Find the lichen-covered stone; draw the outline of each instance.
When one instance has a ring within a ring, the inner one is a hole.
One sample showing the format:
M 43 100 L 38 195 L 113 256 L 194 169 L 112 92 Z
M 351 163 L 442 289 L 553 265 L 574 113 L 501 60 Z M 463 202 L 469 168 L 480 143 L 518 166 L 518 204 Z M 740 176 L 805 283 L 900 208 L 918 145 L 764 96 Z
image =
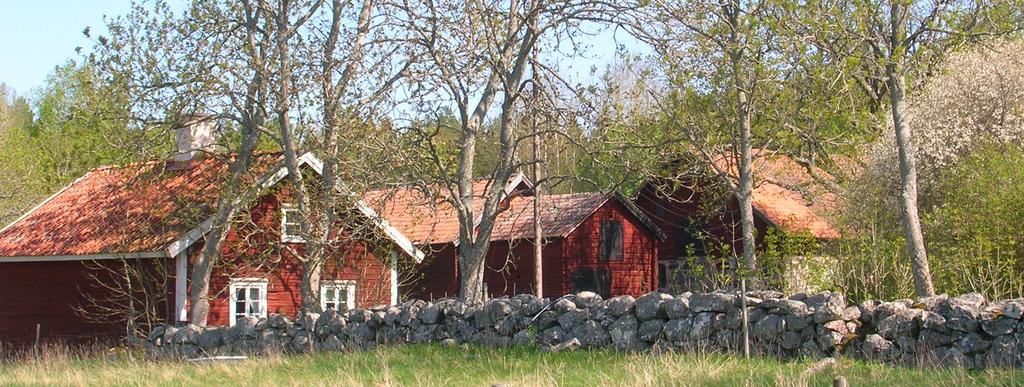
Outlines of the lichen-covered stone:
M 637 334 L 640 339 L 649 342 L 654 342 L 660 339 L 665 324 L 663 320 L 647 320 L 640 324 Z
M 689 298 L 674 298 L 667 300 L 662 304 L 668 319 L 678 319 L 686 317 L 689 311 Z
M 746 309 L 740 307 L 735 293 L 685 293 L 677 297 L 655 292 L 636 300 L 626 295 L 605 300 L 585 292 L 549 301 L 526 295 L 492 299 L 485 303 L 466 303 L 450 298 L 431 303 L 412 299 L 398 306 L 351 310 L 341 315 L 330 310 L 318 315 L 309 314 L 295 321 L 275 313 L 266 318 L 244 317 L 233 327 L 158 326 L 145 338 L 145 349 L 154 357 L 186 357 L 240 354 L 302 353 L 310 350 L 365 350 L 381 345 L 401 345 L 405 343 L 473 343 L 486 346 L 535 345 L 546 348 L 571 343 L 571 347 L 610 348 L 627 351 L 650 349 L 734 351 L 741 347 L 742 325 L 741 311 L 748 311 L 754 352 L 784 357 L 799 356 L 811 357 L 844 356 L 873 359 L 909 366 L 930 362 L 935 365 L 973 367 L 1021 367 L 1024 333 L 1020 300 L 986 302 L 982 296 L 974 294 L 951 298 L 931 297 L 915 301 L 907 299 L 884 303 L 864 302 L 855 307 L 845 307 L 845 298 L 834 292 L 784 298 L 777 294 L 750 295 Z
M 690 309 L 696 313 L 707 312 L 712 312 L 725 313 L 730 309 L 735 307 L 737 296 L 729 294 L 714 292 L 716 293 L 695 293 L 690 298 Z
M 672 296 L 668 294 L 659 292 L 651 292 L 637 299 L 635 303 L 635 312 L 636 316 L 639 320 L 644 321 L 659 318 L 663 319 L 667 317 L 666 312 L 663 307 L 664 302 L 672 298 Z
M 632 314 L 635 306 L 635 298 L 629 295 L 623 295 L 610 298 L 604 302 L 608 313 L 613 316 L 622 316 L 628 314 Z
M 903 335 L 916 335 L 919 329 L 918 322 L 923 311 L 919 309 L 902 309 L 896 313 L 880 321 L 877 326 L 878 334 L 887 339 L 891 340 Z
M 845 297 L 841 294 L 829 292 L 822 292 L 806 299 L 805 304 L 814 309 L 814 321 L 817 323 L 822 323 L 842 318 L 842 313 L 846 306 Z

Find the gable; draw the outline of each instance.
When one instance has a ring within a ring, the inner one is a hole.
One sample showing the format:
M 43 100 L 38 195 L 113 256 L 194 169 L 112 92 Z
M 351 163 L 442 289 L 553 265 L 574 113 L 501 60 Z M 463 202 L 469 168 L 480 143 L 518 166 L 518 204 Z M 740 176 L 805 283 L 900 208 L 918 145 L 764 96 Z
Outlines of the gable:
M 567 236 L 573 232 L 585 222 L 591 221 L 594 217 L 602 214 L 615 213 L 631 223 L 634 228 L 638 229 L 642 229 L 644 233 L 657 240 L 664 241 L 667 237 L 661 229 L 638 207 L 633 202 L 619 194 L 614 194 L 603 203 L 599 207 L 595 209 L 564 235 Z

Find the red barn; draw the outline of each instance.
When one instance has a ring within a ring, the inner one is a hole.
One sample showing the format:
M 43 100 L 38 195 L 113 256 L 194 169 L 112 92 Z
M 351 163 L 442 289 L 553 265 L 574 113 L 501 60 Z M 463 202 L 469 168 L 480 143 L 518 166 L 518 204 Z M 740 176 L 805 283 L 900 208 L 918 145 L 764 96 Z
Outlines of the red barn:
M 187 320 L 188 275 L 201 247 L 229 163 L 219 158 L 151 162 L 94 169 L 0 231 L 0 342 L 25 341 L 33 337 L 38 323 L 43 339 L 76 340 L 133 333 L 123 320 L 146 324 Z M 295 233 L 294 209 L 289 205 L 290 191 L 280 153 L 256 155 L 245 185 L 257 190 L 230 227 L 211 281 L 210 325 L 226 325 L 245 315 L 265 316 L 273 312 L 295 315 L 300 303 L 299 284 L 302 269 L 294 254 L 302 254 L 303 245 Z M 384 222 L 369 208 L 362 204 L 355 209 L 381 232 L 375 240 L 351 240 L 336 248 L 322 275 L 322 299 L 325 307 L 365 307 L 398 302 L 397 260 L 408 258 L 418 262 L 424 256 L 407 238 Z M 300 158 L 302 167 L 320 173 L 322 164 L 308 153 Z
M 628 294 L 637 295 L 653 290 L 656 282 L 656 262 L 659 240 L 666 238 L 659 228 L 629 200 L 621 196 L 598 193 L 559 194 L 540 197 L 540 220 L 543 238 L 543 287 L 545 295 L 559 295 L 586 290 L 609 296 Z M 453 208 L 443 200 L 429 200 L 417 188 L 371 192 L 365 196 L 367 203 L 417 244 L 425 246 L 428 256 L 418 268 L 419 278 L 407 286 L 407 293 L 428 299 L 454 296 L 458 294 L 460 274 L 457 263 L 458 247 L 458 220 Z M 490 297 L 534 292 L 534 200 L 530 182 L 517 173 L 505 186 L 502 207 L 491 236 L 484 277 L 486 289 Z M 494 182 L 489 179 L 477 179 L 473 191 L 479 194 Z M 479 198 L 474 205 L 481 207 L 483 199 Z
M 742 243 L 738 202 L 726 188 L 720 173 L 730 173 L 735 177 L 738 168 L 733 156 L 719 156 L 715 161 L 715 168 L 710 174 L 684 173 L 681 179 L 650 181 L 638 190 L 636 203 L 668 236 L 659 249 L 659 288 L 675 290 L 701 290 L 702 285 L 694 282 L 692 263 L 720 259 L 722 255 L 742 251 Z M 832 220 L 837 195 L 830 192 L 801 165 L 787 156 L 771 154 L 766 150 L 755 149 L 754 168 L 755 183 L 752 197 L 757 247 L 763 248 L 768 230 L 773 229 L 785 235 L 807 235 L 821 241 L 839 239 L 839 233 Z M 816 174 L 822 179 L 832 179 L 825 171 L 816 168 Z M 696 165 L 679 165 L 688 168 Z

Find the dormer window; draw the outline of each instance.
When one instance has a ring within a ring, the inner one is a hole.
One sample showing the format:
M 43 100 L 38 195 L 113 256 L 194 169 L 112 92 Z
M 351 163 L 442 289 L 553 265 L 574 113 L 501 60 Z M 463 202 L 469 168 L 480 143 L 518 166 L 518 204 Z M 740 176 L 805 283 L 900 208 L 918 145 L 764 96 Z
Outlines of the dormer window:
M 289 204 L 282 204 L 281 209 L 282 216 L 281 235 L 281 241 L 284 242 L 298 243 L 305 242 L 301 235 L 301 213 L 295 205 Z

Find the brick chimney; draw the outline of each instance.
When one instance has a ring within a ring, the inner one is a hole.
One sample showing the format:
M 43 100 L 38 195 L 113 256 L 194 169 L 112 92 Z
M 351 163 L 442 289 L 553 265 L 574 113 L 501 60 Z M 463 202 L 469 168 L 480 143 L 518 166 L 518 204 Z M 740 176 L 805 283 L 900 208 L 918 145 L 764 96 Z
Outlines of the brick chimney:
M 186 164 L 197 155 L 200 151 L 211 151 L 215 143 L 215 131 L 216 123 L 212 116 L 202 115 L 187 115 L 182 117 L 182 122 L 181 126 L 175 129 L 176 149 L 174 156 L 174 161 L 178 163 Z

